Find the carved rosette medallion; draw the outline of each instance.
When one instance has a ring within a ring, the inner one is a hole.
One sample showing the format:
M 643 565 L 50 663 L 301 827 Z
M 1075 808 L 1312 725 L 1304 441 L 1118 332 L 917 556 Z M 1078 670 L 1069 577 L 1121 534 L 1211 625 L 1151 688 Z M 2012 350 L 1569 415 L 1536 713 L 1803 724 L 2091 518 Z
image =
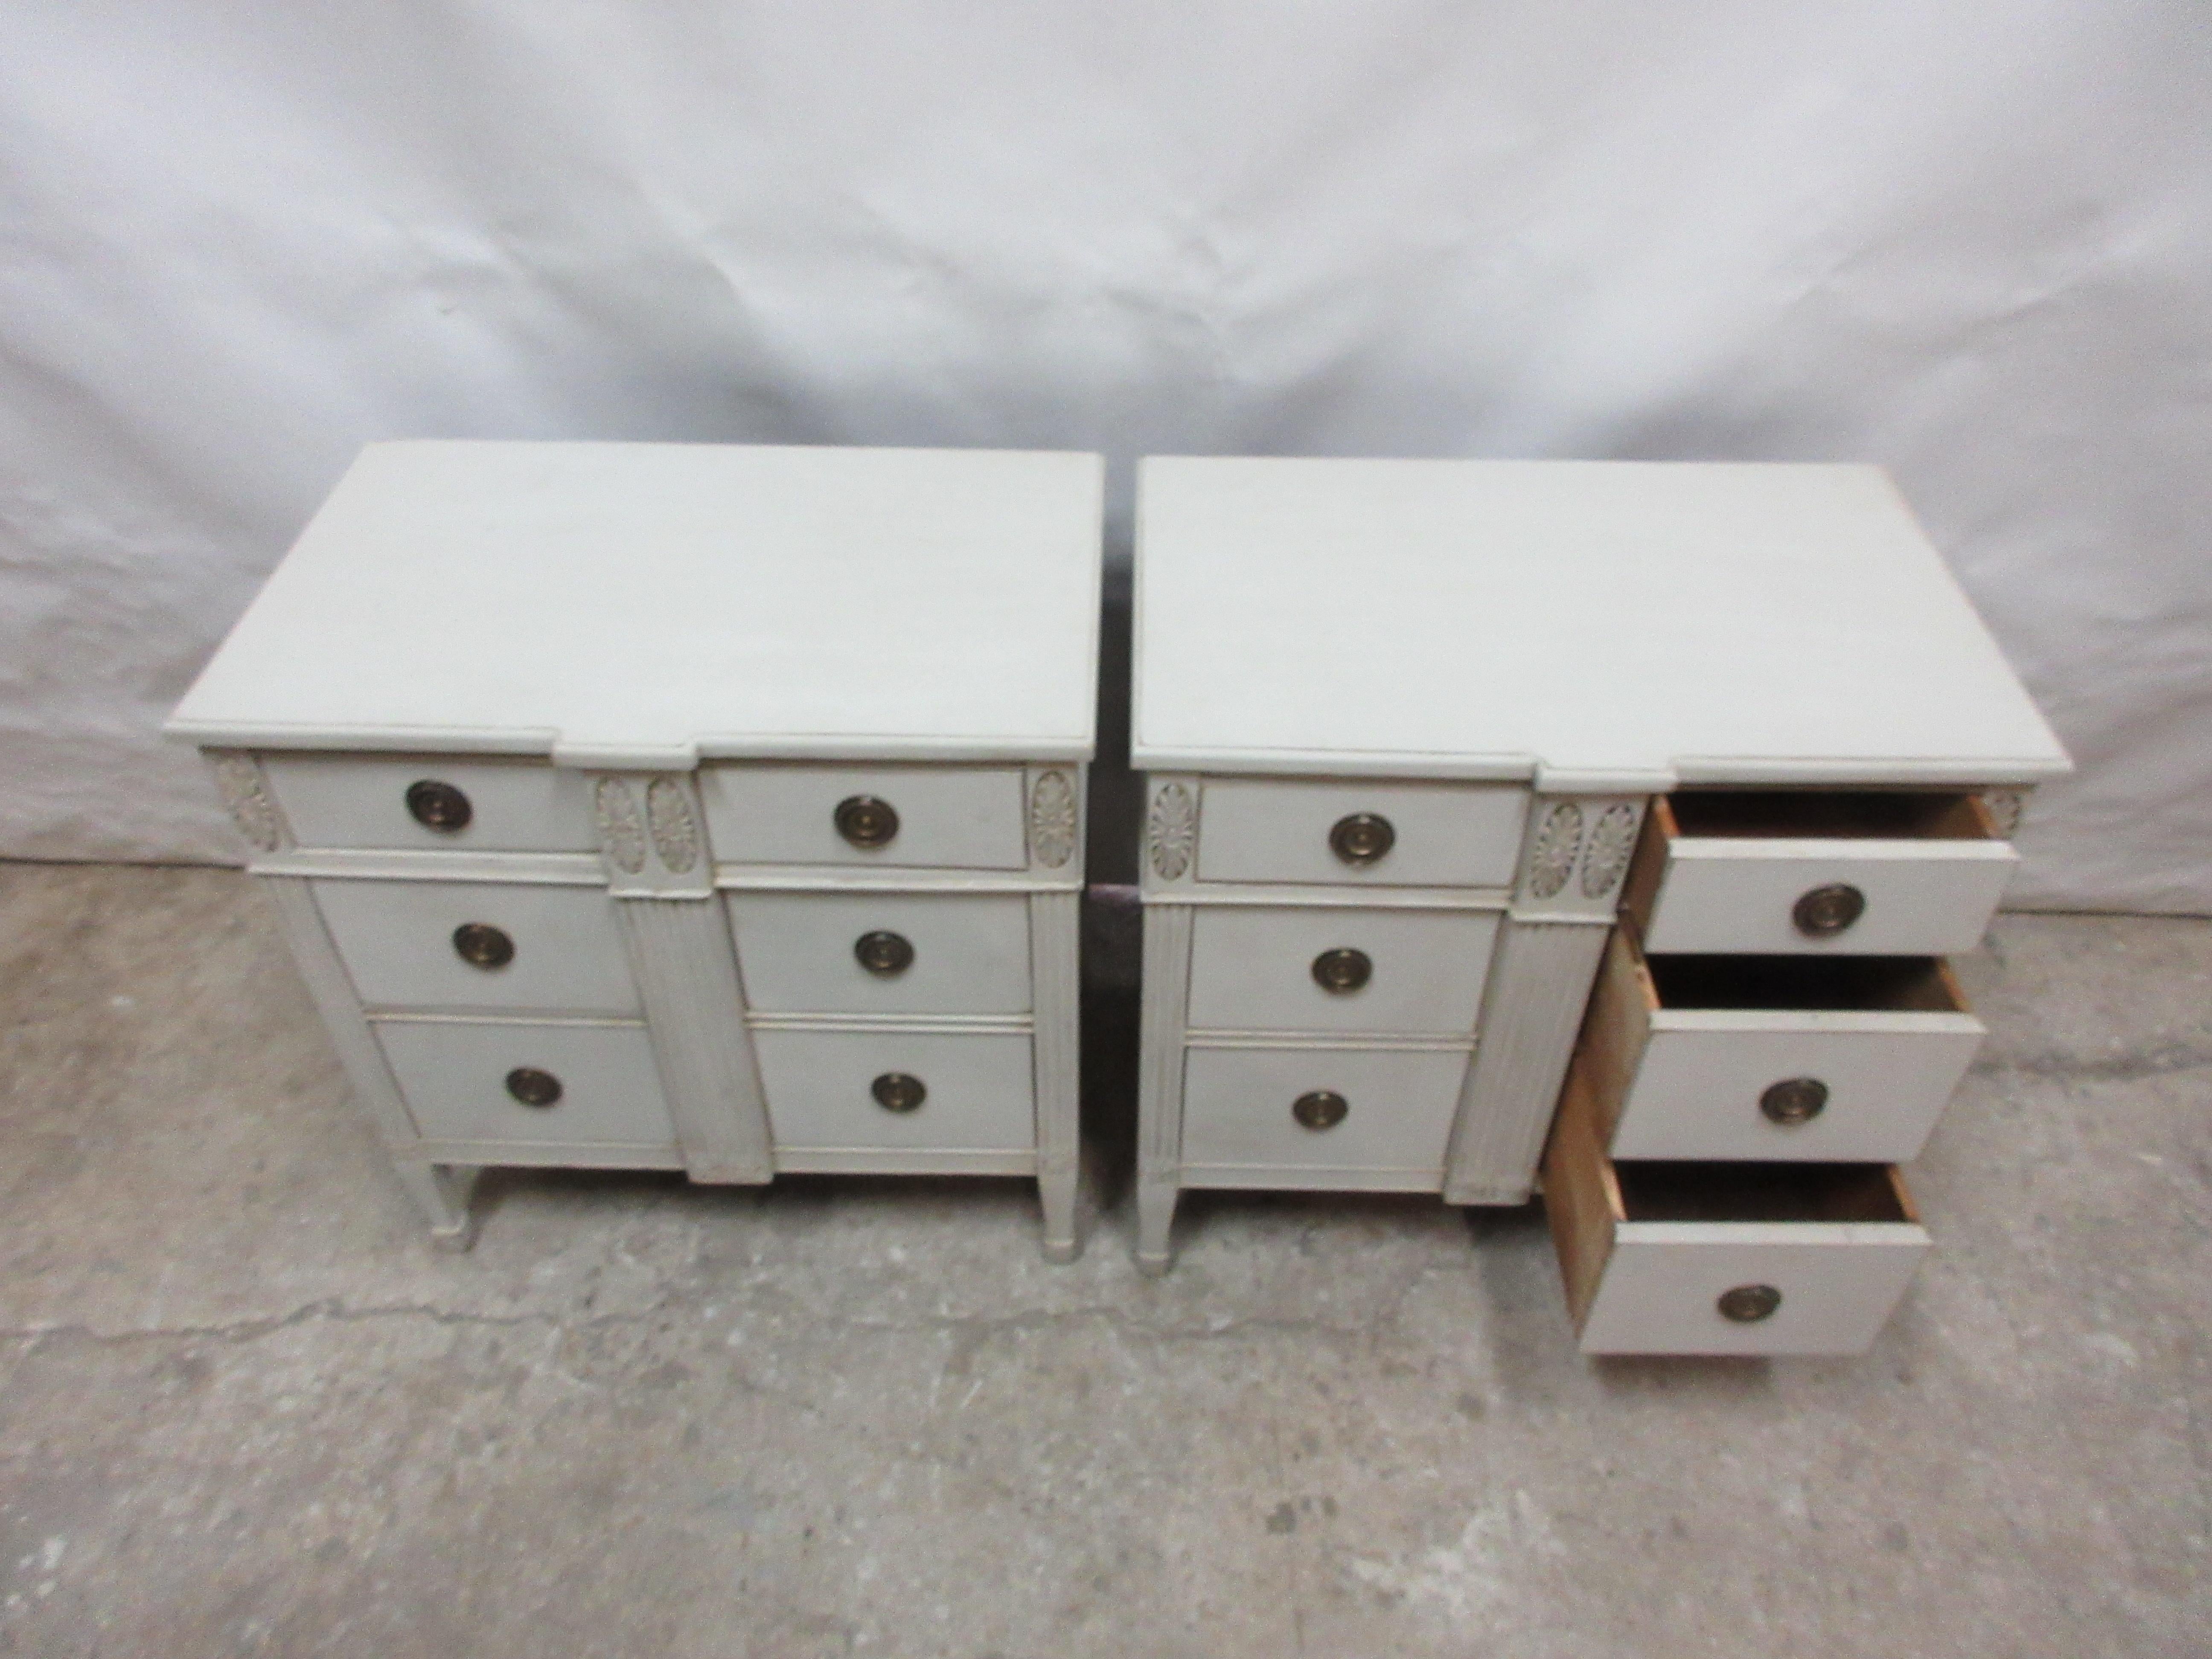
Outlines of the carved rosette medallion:
M 1582 858 L 1581 891 L 1590 899 L 1602 898 L 1617 886 L 1628 866 L 1633 848 L 1637 823 L 1636 809 L 1628 804 L 1620 802 L 1604 810 L 1591 830 Z
M 647 792 L 647 814 L 653 845 L 663 866 L 672 873 L 684 873 L 693 868 L 700 855 L 700 837 L 693 812 L 683 785 L 672 778 L 653 779 Z
M 643 870 L 646 860 L 646 836 L 635 793 L 625 781 L 604 777 L 597 782 L 594 797 L 597 820 L 605 855 L 611 865 L 623 874 L 636 875 Z
M 281 830 L 275 806 L 265 791 L 258 764 L 243 756 L 225 757 L 215 768 L 221 796 L 242 836 L 253 847 L 261 852 L 275 852 L 281 842 Z
M 1529 891 L 1538 898 L 1551 898 L 1563 890 L 1574 869 L 1582 839 L 1583 814 L 1578 805 L 1563 801 L 1553 805 L 1545 814 L 1535 834 L 1530 856 L 1528 876 Z
M 2016 836 L 2023 816 L 2026 802 L 2025 792 L 2014 790 L 1993 790 L 1984 793 L 1982 799 L 1999 833 L 2008 841 Z
M 1165 880 L 1179 879 L 1190 869 L 1196 831 L 1195 804 L 1190 792 L 1183 784 L 1172 782 L 1164 786 L 1156 795 L 1148 820 L 1152 863 L 1156 872 Z
M 1073 854 L 1076 837 L 1076 808 L 1074 791 L 1066 773 L 1051 769 L 1040 775 L 1034 787 L 1030 805 L 1030 843 L 1034 857 L 1042 866 L 1057 869 L 1066 865 Z

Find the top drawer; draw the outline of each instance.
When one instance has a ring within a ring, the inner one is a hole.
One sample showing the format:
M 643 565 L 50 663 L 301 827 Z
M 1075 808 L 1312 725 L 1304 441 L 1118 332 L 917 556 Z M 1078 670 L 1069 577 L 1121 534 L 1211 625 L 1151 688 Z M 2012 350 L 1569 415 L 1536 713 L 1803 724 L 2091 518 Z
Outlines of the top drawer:
M 1623 907 L 1637 925 L 1647 953 L 1836 953 L 1918 956 L 1969 951 L 1978 945 L 2017 860 L 1978 795 L 1906 792 L 1702 791 L 1680 793 L 1655 802 L 1626 887 Z
M 1028 864 L 1024 817 L 1024 774 L 1020 768 L 903 767 L 834 767 L 765 763 L 712 765 L 701 769 L 700 782 L 710 840 L 720 861 L 769 864 L 863 865 L 962 869 L 1023 869 Z
M 1528 791 L 1509 785 L 1209 779 L 1201 787 L 1196 866 L 1199 878 L 1206 881 L 1507 888 L 1513 880 L 1527 808 Z
M 264 776 L 300 847 L 310 848 L 592 853 L 598 847 L 590 784 L 583 775 L 540 761 L 484 757 L 264 754 L 260 757 Z

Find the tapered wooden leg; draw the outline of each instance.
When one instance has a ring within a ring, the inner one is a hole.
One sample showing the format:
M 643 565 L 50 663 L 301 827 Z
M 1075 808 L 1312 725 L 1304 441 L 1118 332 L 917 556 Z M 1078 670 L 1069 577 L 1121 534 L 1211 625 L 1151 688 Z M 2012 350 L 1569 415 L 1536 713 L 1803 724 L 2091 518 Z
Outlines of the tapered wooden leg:
M 1137 1190 L 1139 1233 L 1135 1260 L 1139 1271 L 1152 1278 L 1165 1274 L 1172 1262 L 1170 1238 L 1179 1188 L 1174 1177 L 1149 1179 L 1140 1176 Z
M 1069 890 L 1033 893 L 1030 898 L 1034 1024 L 1034 1068 L 1038 1180 L 1043 1220 L 1042 1249 L 1048 1261 L 1073 1262 L 1080 1252 L 1078 1223 L 1080 1125 L 1079 1002 L 1079 892 Z
M 469 1200 L 478 1172 L 474 1167 L 422 1163 L 398 1158 L 393 1164 L 401 1182 L 429 1224 L 434 1247 L 448 1251 L 465 1251 L 473 1244 L 475 1225 Z
M 1152 903 L 1145 910 L 1139 1114 L 1138 1238 L 1136 1261 L 1140 1271 L 1154 1276 L 1164 1273 L 1171 1261 L 1170 1238 L 1180 1182 L 1186 999 L 1192 923 L 1190 908 L 1186 905 Z

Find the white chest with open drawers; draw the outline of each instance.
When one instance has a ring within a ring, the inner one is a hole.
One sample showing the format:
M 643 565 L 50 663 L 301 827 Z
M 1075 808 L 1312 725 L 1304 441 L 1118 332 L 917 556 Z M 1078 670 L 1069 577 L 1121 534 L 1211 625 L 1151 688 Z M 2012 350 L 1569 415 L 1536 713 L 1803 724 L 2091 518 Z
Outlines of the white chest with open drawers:
M 1077 945 L 1086 765 L 1092 746 L 1101 466 L 1093 456 L 659 445 L 428 443 L 372 446 L 346 477 L 179 709 L 171 729 L 206 749 L 361 1098 L 441 1236 L 465 1238 L 469 1175 L 492 1164 L 683 1169 L 699 1181 L 763 1182 L 779 1171 L 1020 1174 L 1039 1180 L 1048 1255 L 1075 1251 Z
M 2067 767 L 2058 746 L 1886 479 L 1864 467 L 1185 459 L 1148 460 L 1139 473 L 1133 762 L 1146 773 L 1139 1262 L 1165 1269 L 1177 1192 L 1188 1187 L 1434 1191 L 1455 1204 L 1520 1203 L 1541 1180 L 1583 1346 L 1591 1352 L 1812 1352 L 1863 1348 L 1895 1305 L 1929 1240 L 1896 1167 L 1917 1153 L 1982 1036 L 1943 957 L 1976 945 L 2016 860 L 2008 842 L 2024 792 Z

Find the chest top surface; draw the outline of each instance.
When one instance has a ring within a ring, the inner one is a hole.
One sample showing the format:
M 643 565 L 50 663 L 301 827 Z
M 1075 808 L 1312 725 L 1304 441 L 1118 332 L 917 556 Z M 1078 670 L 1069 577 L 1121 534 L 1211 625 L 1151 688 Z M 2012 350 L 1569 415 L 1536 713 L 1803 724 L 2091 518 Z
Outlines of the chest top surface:
M 1134 763 L 1147 769 L 1527 779 L 1559 789 L 1665 789 L 1678 782 L 2027 782 L 2067 770 L 2068 760 L 1966 597 L 1883 473 L 1871 466 L 1164 458 L 1142 463 L 1137 517 Z
M 611 443 L 422 441 L 370 445 L 341 481 L 178 708 L 168 730 L 203 744 L 306 748 L 416 748 L 544 754 L 580 765 L 687 765 L 698 757 L 804 756 L 884 759 L 1084 759 L 1093 750 L 1103 462 L 1089 454 Z

